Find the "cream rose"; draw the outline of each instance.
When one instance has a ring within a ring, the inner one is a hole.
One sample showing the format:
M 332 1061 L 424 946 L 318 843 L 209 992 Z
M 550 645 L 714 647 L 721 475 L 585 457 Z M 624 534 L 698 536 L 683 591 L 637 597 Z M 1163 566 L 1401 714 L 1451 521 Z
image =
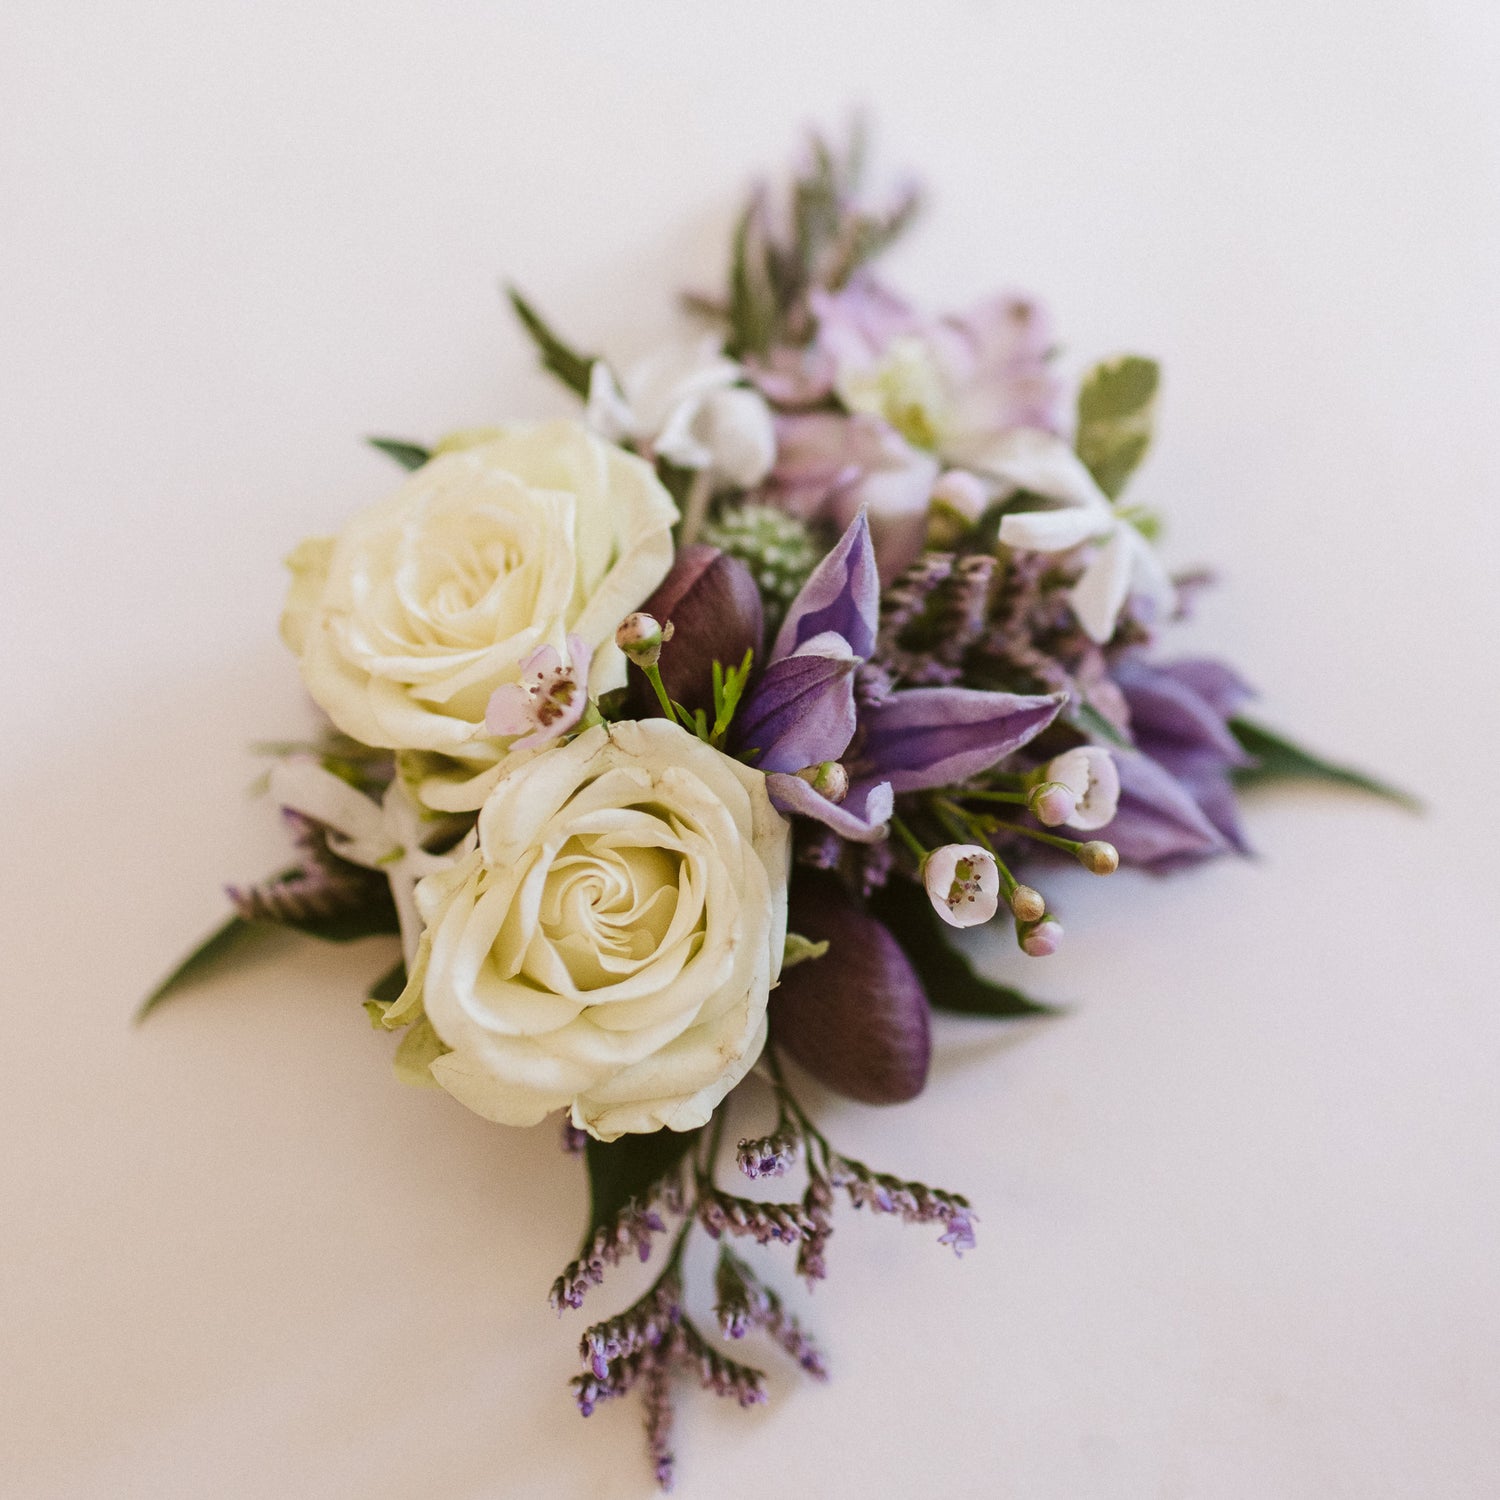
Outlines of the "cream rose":
M 294 577 L 282 621 L 282 636 L 298 657 L 308 691 L 341 730 L 372 746 L 462 753 L 485 736 L 483 717 L 493 690 L 518 678 L 521 663 L 544 644 L 562 651 L 570 633 L 594 650 L 589 686 L 595 694 L 624 684 L 625 661 L 612 639 L 619 620 L 641 604 L 670 570 L 676 506 L 649 466 L 569 420 L 505 430 L 481 443 L 432 458 L 387 500 L 356 516 L 338 537 L 305 541 L 288 560 Z
M 478 815 L 478 847 L 457 865 L 423 880 L 416 893 L 426 932 L 410 986 L 396 1013 L 414 1013 L 418 995 L 435 1035 L 450 1051 L 430 1064 L 436 1082 L 471 1109 L 497 1122 L 530 1126 L 558 1107 L 570 1106 L 575 1125 L 606 1141 L 625 1133 L 699 1127 L 756 1060 L 765 1042 L 767 994 L 779 975 L 785 939 L 790 827 L 769 802 L 764 777 L 663 719 L 594 727 L 564 746 L 508 763 Z

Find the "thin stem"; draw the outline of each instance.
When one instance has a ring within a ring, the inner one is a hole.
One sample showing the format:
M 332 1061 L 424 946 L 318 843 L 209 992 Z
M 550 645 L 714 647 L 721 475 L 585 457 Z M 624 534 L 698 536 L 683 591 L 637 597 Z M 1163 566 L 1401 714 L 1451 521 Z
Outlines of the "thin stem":
M 1025 805 L 1028 800 L 1027 792 L 1021 791 L 988 790 L 990 791 L 966 791 L 961 794 L 966 801 L 985 801 Z
M 890 820 L 890 826 L 902 840 L 920 864 L 927 856 L 928 852 L 901 818 L 897 815 L 893 814 Z
M 677 723 L 678 716 L 667 693 L 657 664 L 653 662 L 649 665 L 641 668 L 652 685 L 664 715 L 670 722 Z
M 679 546 L 686 546 L 695 542 L 706 518 L 708 508 L 713 492 L 712 472 L 708 467 L 696 470 L 684 501 Z
M 988 825 L 992 831 L 1003 830 L 1021 835 L 1076 856 L 1083 847 L 1083 842 L 1066 839 L 1021 825 L 1008 823 L 993 819 L 987 819 Z

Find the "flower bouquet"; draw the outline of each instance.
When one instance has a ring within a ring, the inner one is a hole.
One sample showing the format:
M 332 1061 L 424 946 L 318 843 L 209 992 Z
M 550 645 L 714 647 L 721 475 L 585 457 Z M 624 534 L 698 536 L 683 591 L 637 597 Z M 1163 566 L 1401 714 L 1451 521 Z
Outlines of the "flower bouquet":
M 671 1486 L 671 1388 L 683 1377 L 749 1406 L 767 1395 L 762 1373 L 728 1351 L 757 1331 L 819 1379 L 825 1359 L 787 1300 L 736 1248 L 776 1241 L 808 1284 L 824 1277 L 837 1204 L 924 1225 L 957 1254 L 974 1246 L 976 1215 L 963 1195 L 868 1167 L 826 1137 L 804 1103 L 803 1075 L 867 1104 L 902 1104 L 924 1089 L 933 1008 L 1004 1019 L 1048 1011 L 1016 984 L 980 974 L 947 935 L 1003 921 L 1020 971 L 1064 940 L 1047 872 L 1071 861 L 1102 877 L 1124 864 L 1165 872 L 1247 848 L 1236 797 L 1243 784 L 1294 774 L 1389 790 L 1304 752 L 1242 715 L 1251 690 L 1220 661 L 1158 657 L 1158 636 L 1189 609 L 1205 575 L 1168 573 L 1154 550 L 1158 521 L 1127 487 L 1149 446 L 1159 371 L 1144 357 L 1112 358 L 1065 385 L 1045 311 L 1030 298 L 1002 294 L 960 315 L 926 316 L 875 276 L 871 265 L 914 216 L 913 190 L 874 203 L 861 195 L 858 152 L 816 141 L 786 194 L 757 190 L 738 219 L 724 292 L 688 300 L 705 333 L 624 369 L 569 345 L 517 292 L 510 297 L 545 366 L 580 398 L 576 419 L 454 432 L 431 445 L 376 439 L 410 476 L 341 531 L 297 546 L 280 630 L 327 725 L 317 742 L 275 746 L 267 784 L 296 844 L 288 869 L 231 897 L 235 914 L 153 994 L 146 1008 L 281 926 L 329 940 L 395 934 L 402 954 L 364 1005 L 376 1031 L 399 1033 L 394 1071 L 506 1126 L 560 1121 L 565 1151 L 585 1158 L 592 1203 L 580 1250 L 550 1290 L 558 1312 L 595 1306 L 608 1269 L 635 1255 L 661 1267 L 642 1297 L 583 1327 L 574 1395 L 581 1413 L 638 1387 L 657 1481 Z M 684 1283 L 684 1249 L 697 1232 L 719 1243 L 711 1288 Z

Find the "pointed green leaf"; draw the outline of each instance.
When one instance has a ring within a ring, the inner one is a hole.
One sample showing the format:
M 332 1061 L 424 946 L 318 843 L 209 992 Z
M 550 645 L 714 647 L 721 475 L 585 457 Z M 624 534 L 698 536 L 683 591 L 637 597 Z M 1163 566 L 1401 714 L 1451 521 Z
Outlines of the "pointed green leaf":
M 415 470 L 427 463 L 432 456 L 430 450 L 418 444 L 403 440 L 375 437 L 371 437 L 366 440 L 373 447 L 386 454 L 407 470 Z
M 700 1129 L 678 1132 L 663 1129 L 647 1134 L 627 1134 L 608 1144 L 589 1136 L 585 1145 L 591 1195 L 589 1235 L 602 1225 L 614 1219 L 632 1198 L 644 1198 L 650 1189 L 676 1168 L 700 1136 Z
M 247 921 L 235 914 L 229 918 L 184 958 L 180 964 L 156 987 L 136 1011 L 135 1019 L 137 1024 L 169 996 L 202 980 L 216 970 L 230 966 L 278 939 L 278 929 L 268 924 Z
M 588 398 L 591 370 L 596 360 L 594 356 L 581 354 L 562 341 L 522 295 L 514 287 L 506 287 L 506 294 L 516 314 L 538 350 L 543 366 L 583 399 Z
M 1414 812 L 1423 810 L 1421 802 L 1412 795 L 1353 768 L 1325 760 L 1297 746 L 1283 737 L 1249 720 L 1237 717 L 1229 720 L 1229 727 L 1243 749 L 1257 760 L 1257 765 L 1234 772 L 1235 783 L 1243 788 L 1294 779 L 1310 780 L 1342 785 L 1383 798 Z
M 1159 383 L 1159 368 L 1156 362 L 1139 356 L 1125 356 L 1097 365 L 1085 375 L 1079 394 L 1076 451 L 1103 491 L 1112 498 L 1119 494 L 1150 446 L 1155 400 Z
M 968 959 L 949 944 L 943 925 L 922 888 L 907 879 L 894 877 L 870 899 L 870 910 L 892 933 L 916 971 L 933 1008 L 956 1013 L 1002 1018 L 1059 1014 L 1058 1007 L 1033 999 L 1016 988 L 987 979 L 975 972 Z

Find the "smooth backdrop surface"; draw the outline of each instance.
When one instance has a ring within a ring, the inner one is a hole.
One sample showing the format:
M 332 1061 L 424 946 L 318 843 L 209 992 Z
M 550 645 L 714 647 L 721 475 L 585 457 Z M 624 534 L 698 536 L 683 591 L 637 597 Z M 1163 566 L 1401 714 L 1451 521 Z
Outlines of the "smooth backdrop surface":
M 394 1082 L 357 1001 L 389 952 L 303 949 L 182 998 L 137 1032 L 128 1015 L 162 968 L 221 913 L 220 883 L 274 868 L 281 840 L 272 811 L 247 797 L 253 740 L 296 735 L 308 721 L 293 668 L 274 637 L 287 550 L 384 493 L 394 472 L 358 440 L 563 409 L 499 307 L 497 280 L 513 278 L 582 342 L 627 357 L 673 321 L 676 288 L 718 275 L 730 213 L 751 175 L 790 156 L 802 124 L 870 106 L 885 166 L 926 170 L 931 214 L 893 269 L 935 306 L 1013 284 L 1051 299 L 1074 367 L 1120 349 L 1156 353 L 1168 371 L 1160 441 L 1139 490 L 1169 513 L 1168 560 L 1214 563 L 1224 581 L 1182 643 L 1220 648 L 1264 688 L 1263 715 L 1425 792 L 1425 820 L 1346 795 L 1291 793 L 1260 800 L 1250 818 L 1260 857 L 1175 881 L 1063 882 L 1069 949 L 1026 981 L 1076 1009 L 1029 1031 L 945 1023 L 927 1097 L 898 1112 L 827 1103 L 828 1128 L 853 1155 L 969 1192 L 983 1213 L 980 1251 L 956 1264 L 921 1231 L 845 1215 L 808 1317 L 832 1349 L 833 1383 L 804 1388 L 775 1365 L 771 1407 L 748 1415 L 685 1397 L 678 1442 L 685 1496 L 987 1494 L 1023 1500 L 1484 1500 L 1500 1492 L 1500 1026 L 1495 746 L 1500 745 L 1500 21 L 1475 3 L 852 4 L 10 4 L 0 19 L 0 643 L 0 931 L 8 1046 L 0 1099 L 0 1493 L 20 1499 L 639 1497 L 649 1491 L 632 1404 L 580 1421 L 565 1397 L 578 1324 L 557 1325 L 543 1296 L 574 1246 L 584 1187 L 549 1131 L 510 1133 Z

